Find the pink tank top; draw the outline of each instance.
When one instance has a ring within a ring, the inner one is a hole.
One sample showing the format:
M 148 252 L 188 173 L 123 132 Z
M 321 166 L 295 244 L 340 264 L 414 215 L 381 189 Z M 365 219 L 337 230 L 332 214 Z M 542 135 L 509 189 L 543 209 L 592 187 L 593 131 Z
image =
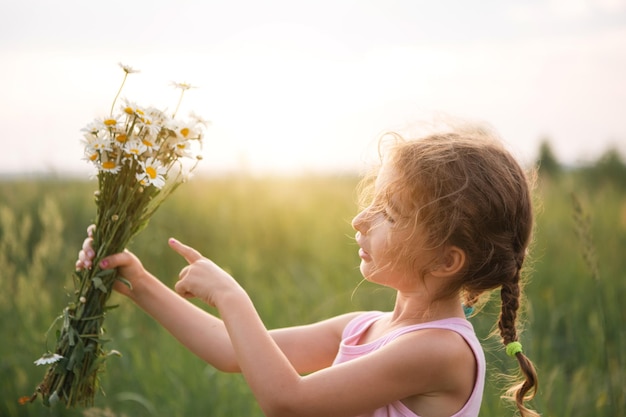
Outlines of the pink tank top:
M 380 348 L 401 335 L 418 330 L 435 328 L 451 330 L 461 335 L 473 351 L 477 365 L 477 375 L 472 393 L 464 406 L 451 417 L 474 417 L 478 416 L 481 404 L 485 379 L 486 363 L 483 350 L 476 336 L 472 324 L 463 318 L 449 318 L 400 328 L 370 343 L 364 344 L 357 343 L 365 331 L 377 320 L 387 313 L 374 311 L 361 314 L 351 321 L 344 329 L 339 350 L 333 364 L 343 363 L 365 355 Z M 360 417 L 419 417 L 400 401 L 396 401 Z

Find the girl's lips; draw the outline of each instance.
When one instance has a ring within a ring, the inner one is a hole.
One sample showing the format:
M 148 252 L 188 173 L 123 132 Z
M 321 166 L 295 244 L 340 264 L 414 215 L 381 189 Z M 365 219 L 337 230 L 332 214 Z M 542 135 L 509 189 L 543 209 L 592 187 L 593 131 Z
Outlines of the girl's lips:
M 369 254 L 362 248 L 360 248 L 358 252 L 359 253 L 359 257 L 364 260 L 369 260 L 371 259 Z

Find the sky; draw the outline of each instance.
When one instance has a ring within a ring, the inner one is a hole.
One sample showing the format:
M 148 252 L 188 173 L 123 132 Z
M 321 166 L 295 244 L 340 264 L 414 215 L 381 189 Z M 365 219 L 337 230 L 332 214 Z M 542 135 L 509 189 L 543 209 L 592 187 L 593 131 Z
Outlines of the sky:
M 612 147 L 626 155 L 626 0 L 437 0 L 325 0 L 307 1 L 285 0 L 174 1 L 158 0 L 58 0 L 0 0 L 0 146 L 0 174 L 32 173 L 86 175 L 94 171 L 83 159 L 80 129 L 96 118 L 107 115 L 123 76 L 119 62 L 141 71 L 128 77 L 122 96 L 140 104 L 172 109 L 179 95 L 170 82 L 187 82 L 197 87 L 186 93 L 179 115 L 192 111 L 213 122 L 205 137 L 201 172 L 225 172 L 280 173 L 361 170 L 373 157 L 378 136 L 389 129 L 415 135 L 419 128 L 450 117 L 488 122 L 499 132 L 508 147 L 525 164 L 535 160 L 540 143 L 547 139 L 560 163 L 577 164 L 593 161 Z

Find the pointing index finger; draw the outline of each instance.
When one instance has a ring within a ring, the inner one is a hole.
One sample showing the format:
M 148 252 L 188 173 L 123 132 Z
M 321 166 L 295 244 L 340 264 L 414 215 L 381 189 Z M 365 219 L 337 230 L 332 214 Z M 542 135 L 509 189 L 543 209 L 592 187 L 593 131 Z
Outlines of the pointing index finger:
M 204 258 L 201 253 L 193 248 L 182 243 L 171 237 L 168 242 L 171 248 L 179 254 L 184 257 L 186 261 L 190 264 L 194 262 Z

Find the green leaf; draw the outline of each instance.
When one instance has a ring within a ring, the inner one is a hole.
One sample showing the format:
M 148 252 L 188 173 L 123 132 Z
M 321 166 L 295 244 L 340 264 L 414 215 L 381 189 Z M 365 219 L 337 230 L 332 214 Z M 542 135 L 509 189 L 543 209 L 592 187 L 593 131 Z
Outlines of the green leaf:
M 69 313 L 69 309 L 66 307 L 63 311 L 63 324 L 62 329 L 66 331 L 69 328 L 70 324 Z
M 76 331 L 73 327 L 69 327 L 68 330 L 69 344 L 70 346 L 74 346 L 76 342 L 76 338 L 78 335 Z
M 131 282 L 124 278 L 120 276 L 119 275 L 116 279 L 123 283 L 125 285 L 131 290 L 133 289 L 132 284 Z
M 105 362 L 106 358 L 107 357 L 105 357 L 100 356 L 95 358 L 91 365 L 85 374 L 86 375 L 90 375 L 98 370 L 101 365 Z
M 108 292 L 106 287 L 104 285 L 102 279 L 98 276 L 96 276 L 92 278 L 92 281 L 95 287 L 101 291 L 101 292 L 106 293 Z
M 107 269 L 105 270 L 101 270 L 94 276 L 97 277 L 105 277 L 112 274 L 116 272 L 116 270 L 114 269 Z
M 54 374 L 58 375 L 62 375 L 67 373 L 67 371 L 66 367 L 69 359 L 64 357 L 54 364 L 52 365 L 54 366 L 53 370 Z
M 66 370 L 73 370 L 75 374 L 80 374 L 80 364 L 84 357 L 85 352 L 84 351 L 84 346 L 83 342 L 79 339 L 79 343 L 77 343 L 71 355 L 68 363 L 66 366 Z

